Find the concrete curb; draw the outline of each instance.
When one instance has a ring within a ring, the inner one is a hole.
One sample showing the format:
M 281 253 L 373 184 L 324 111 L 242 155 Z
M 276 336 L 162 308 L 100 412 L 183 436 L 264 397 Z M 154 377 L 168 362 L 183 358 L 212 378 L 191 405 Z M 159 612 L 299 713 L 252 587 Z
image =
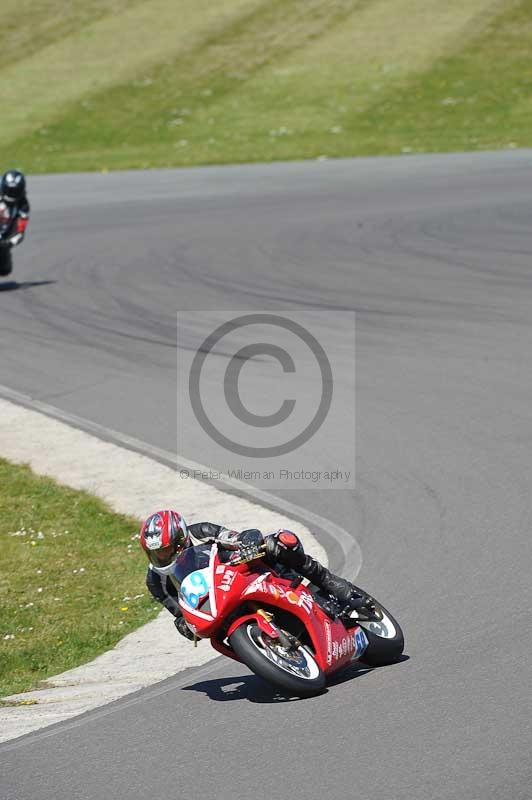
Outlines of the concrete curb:
M 223 488 L 190 479 L 185 482 L 177 477 L 175 460 L 170 454 L 35 401 L 1 386 L 0 394 L 11 399 L 0 399 L 0 455 L 16 463 L 28 463 L 36 473 L 49 476 L 66 485 L 91 492 L 106 501 L 115 511 L 142 518 L 159 507 L 178 507 L 191 522 L 207 519 L 224 523 L 236 529 L 255 526 L 267 531 L 286 526 L 296 529 L 309 553 L 323 562 L 328 562 L 325 550 L 301 522 L 304 518 L 334 540 L 341 550 L 344 565 L 353 577 L 360 567 L 360 551 L 357 544 L 345 531 L 312 514 L 237 482 Z M 164 610 L 157 619 L 125 637 L 116 647 L 87 664 L 47 679 L 43 688 L 5 698 L 17 702 L 31 701 L 32 705 L 22 705 L 0 708 L 0 741 L 6 741 L 85 712 L 164 679 L 183 669 L 205 663 L 217 655 L 206 641 L 196 648 L 176 635 L 170 615 Z M 255 494 L 261 505 L 238 493 Z M 199 467 L 180 460 L 180 466 Z M 275 503 L 279 510 L 270 507 Z

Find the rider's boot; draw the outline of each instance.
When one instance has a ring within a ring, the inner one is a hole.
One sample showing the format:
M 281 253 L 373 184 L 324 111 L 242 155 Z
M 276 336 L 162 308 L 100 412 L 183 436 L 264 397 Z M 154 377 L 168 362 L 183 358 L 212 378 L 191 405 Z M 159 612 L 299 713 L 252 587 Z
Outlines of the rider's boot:
M 289 531 L 282 531 L 266 538 L 267 553 L 277 561 L 294 569 L 319 588 L 335 597 L 342 606 L 347 606 L 353 611 L 363 607 L 371 610 L 372 599 L 358 591 L 354 585 L 345 579 L 334 574 L 313 558 L 305 553 L 297 536 Z
M 363 607 L 368 599 L 368 596 L 359 592 L 355 586 L 347 580 L 333 573 L 317 561 L 306 554 L 299 570 L 303 576 L 324 591 L 332 595 L 338 600 L 341 605 L 348 606 L 353 610 Z

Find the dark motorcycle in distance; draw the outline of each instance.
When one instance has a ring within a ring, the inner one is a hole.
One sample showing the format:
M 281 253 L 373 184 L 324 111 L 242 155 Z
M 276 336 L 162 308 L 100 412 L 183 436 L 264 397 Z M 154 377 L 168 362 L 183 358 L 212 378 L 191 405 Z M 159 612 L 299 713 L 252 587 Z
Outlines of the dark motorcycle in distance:
M 0 277 L 7 277 L 12 271 L 12 260 L 11 249 L 16 246 L 22 241 L 27 223 L 27 219 L 20 218 L 17 213 L 13 214 L 8 205 L 4 202 L 0 202 Z

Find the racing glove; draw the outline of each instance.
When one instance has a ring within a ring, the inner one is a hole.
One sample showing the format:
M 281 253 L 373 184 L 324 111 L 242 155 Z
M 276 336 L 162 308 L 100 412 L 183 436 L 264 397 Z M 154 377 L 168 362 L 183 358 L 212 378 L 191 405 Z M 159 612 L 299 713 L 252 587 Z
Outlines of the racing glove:
M 303 547 L 298 537 L 290 531 L 285 530 L 282 530 L 265 537 L 266 553 L 268 561 L 272 563 L 278 562 L 293 569 L 301 569 L 305 562 L 305 555 Z

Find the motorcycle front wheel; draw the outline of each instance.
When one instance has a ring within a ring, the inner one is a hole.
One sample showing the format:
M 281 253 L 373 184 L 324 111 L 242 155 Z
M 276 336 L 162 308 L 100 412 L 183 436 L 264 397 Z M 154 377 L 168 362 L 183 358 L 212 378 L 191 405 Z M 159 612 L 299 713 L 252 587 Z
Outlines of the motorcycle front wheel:
M 302 697 L 318 694 L 325 688 L 326 678 L 310 650 L 300 644 L 289 649 L 283 647 L 279 641 L 269 637 L 261 631 L 257 623 L 248 620 L 238 627 L 230 637 L 230 643 L 237 656 L 257 675 L 286 693 Z

